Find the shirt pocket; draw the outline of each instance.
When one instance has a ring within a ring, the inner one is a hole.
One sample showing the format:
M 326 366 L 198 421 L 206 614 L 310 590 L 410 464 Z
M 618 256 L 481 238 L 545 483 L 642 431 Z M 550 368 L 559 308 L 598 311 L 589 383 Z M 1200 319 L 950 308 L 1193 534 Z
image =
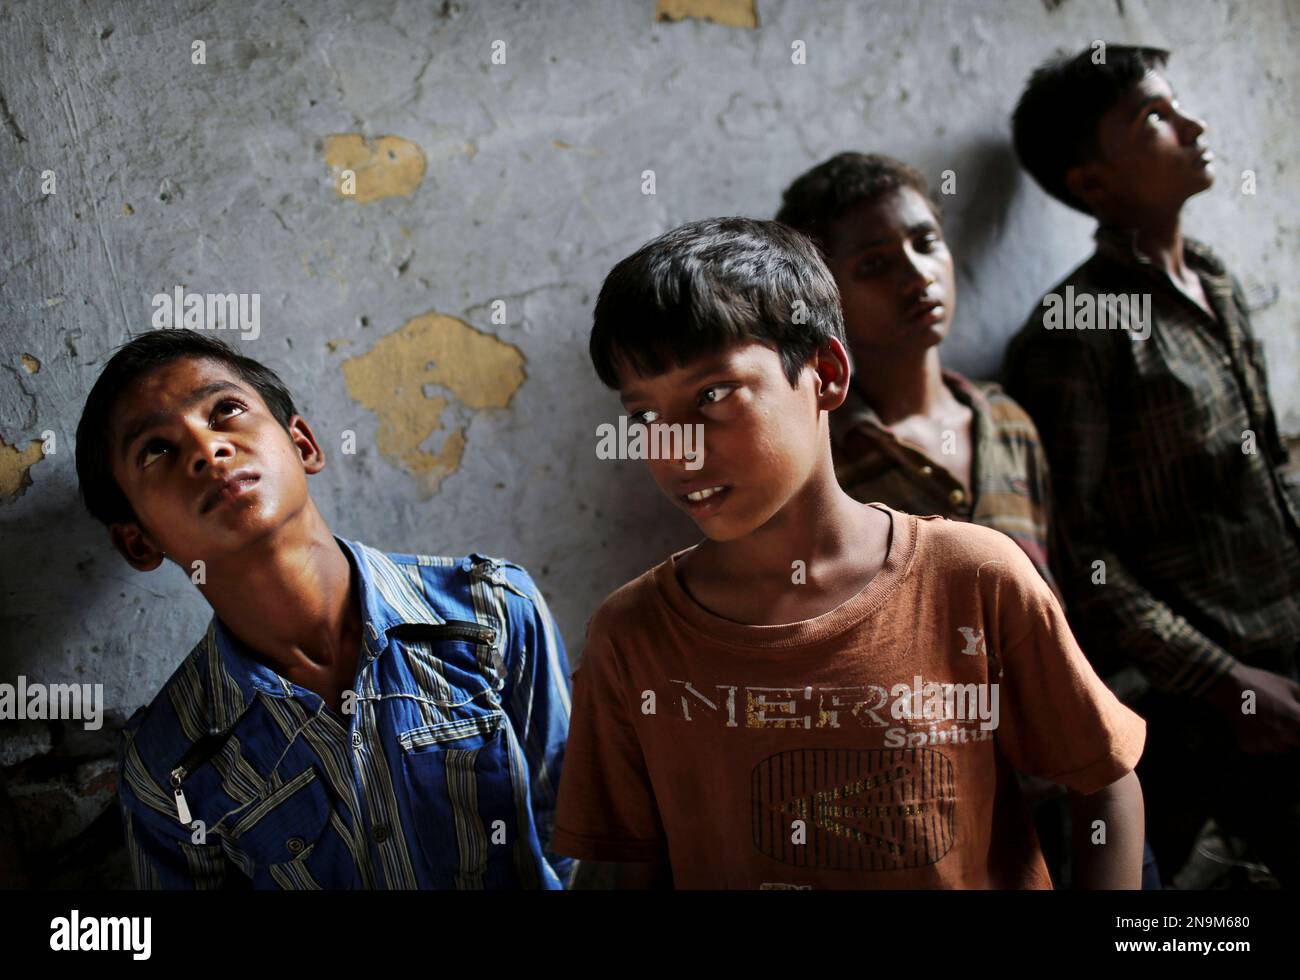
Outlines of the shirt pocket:
M 322 887 L 309 864 L 326 834 L 331 810 L 330 801 L 314 767 L 309 766 L 263 797 L 247 805 L 234 819 L 226 836 L 230 847 L 237 852 L 255 887 L 307 888 Z
M 505 884 L 510 880 L 511 855 L 519 827 L 510 761 L 511 747 L 508 720 L 504 712 L 475 701 L 461 707 L 452 718 L 401 732 L 402 769 L 413 828 L 438 888 L 479 888 Z

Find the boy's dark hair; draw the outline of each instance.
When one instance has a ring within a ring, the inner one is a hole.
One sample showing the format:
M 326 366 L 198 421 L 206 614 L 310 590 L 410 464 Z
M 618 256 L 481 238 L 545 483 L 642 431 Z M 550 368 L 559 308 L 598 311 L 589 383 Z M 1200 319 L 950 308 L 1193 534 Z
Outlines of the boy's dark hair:
M 1108 45 L 1101 51 L 1103 63 L 1094 63 L 1094 47 L 1073 56 L 1059 54 L 1034 70 L 1012 116 L 1013 144 L 1021 164 L 1047 193 L 1077 211 L 1091 215 L 1089 207 L 1067 189 L 1066 172 L 1072 167 L 1098 155 L 1097 129 L 1101 118 L 1150 71 L 1161 68 L 1168 62 L 1169 51 L 1148 47 Z
M 87 397 L 77 429 L 76 440 L 76 466 L 82 499 L 91 515 L 106 525 L 136 521 L 136 516 L 113 476 L 111 434 L 112 413 L 120 395 L 141 376 L 180 358 L 204 358 L 220 362 L 257 391 L 277 420 L 287 430 L 296 410 L 290 393 L 275 372 L 256 361 L 240 354 L 220 340 L 187 330 L 167 329 L 142 334 L 118 348 L 103 369 Z
M 826 254 L 829 227 L 848 210 L 859 203 L 876 200 L 901 187 L 909 187 L 922 196 L 930 206 L 937 220 L 941 217 L 941 207 L 931 196 L 924 175 L 908 164 L 886 155 L 855 152 L 842 152 L 805 172 L 793 181 L 783 193 L 783 203 L 775 219 L 805 234 Z
M 751 340 L 771 346 L 781 357 L 785 375 L 793 388 L 810 356 L 833 337 L 845 341 L 838 287 L 813 243 L 803 235 L 777 222 L 726 216 L 687 223 L 651 241 L 620 262 L 607 275 L 596 304 L 589 351 L 598 376 L 607 387 L 619 389 L 617 366 L 622 364 L 643 375 L 655 375 L 736 342 Z

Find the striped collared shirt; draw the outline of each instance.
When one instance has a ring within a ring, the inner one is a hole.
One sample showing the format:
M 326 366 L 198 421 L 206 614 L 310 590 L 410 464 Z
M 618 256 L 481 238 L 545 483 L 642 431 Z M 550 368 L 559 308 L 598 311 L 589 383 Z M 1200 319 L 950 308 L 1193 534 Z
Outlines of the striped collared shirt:
M 138 888 L 436 888 L 563 887 L 573 862 L 549 853 L 548 844 L 571 707 L 566 652 L 541 593 L 521 567 L 475 554 L 462 559 L 390 554 L 337 538 L 357 573 L 364 635 L 353 698 L 345 694 L 341 713 L 264 665 L 214 616 L 206 634 L 155 698 L 127 723 L 119 754 L 119 790 L 129 852 Z
M 1287 456 L 1269 401 L 1262 345 L 1252 335 L 1242 289 L 1210 250 L 1185 239 L 1184 261 L 1199 277 L 1215 317 L 1210 317 L 1137 249 L 1133 233 L 1099 227 L 1096 252 L 1047 297 L 1126 295 L 1150 301 L 1149 337 L 1130 303 L 1114 313 L 1116 329 L 1062 329 L 1041 305 L 1014 340 L 1007 354 L 1007 388 L 1033 415 L 1048 449 L 1057 501 L 1059 574 L 1085 649 L 1114 651 L 1162 689 L 1196 695 L 1208 689 L 1236 660 L 1275 670 L 1289 670 L 1300 633 L 1300 494 L 1283 479 Z
M 842 406 L 830 415 L 836 474 L 843 489 L 857 501 L 882 503 L 904 512 L 976 523 L 1005 533 L 1021 547 L 1046 581 L 1056 589 L 1049 563 L 1050 487 L 1046 457 L 1033 422 L 1026 413 L 993 382 L 973 382 L 952 371 L 943 370 L 943 380 L 955 397 L 972 410 L 971 486 L 969 491 L 942 463 L 929 457 L 919 446 L 898 437 L 854 388 Z

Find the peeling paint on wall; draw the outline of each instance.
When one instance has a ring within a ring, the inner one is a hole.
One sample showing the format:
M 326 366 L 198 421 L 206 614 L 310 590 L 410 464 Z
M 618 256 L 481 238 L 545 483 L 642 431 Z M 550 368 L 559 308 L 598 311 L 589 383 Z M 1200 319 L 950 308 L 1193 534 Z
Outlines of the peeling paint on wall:
M 417 144 L 395 136 L 384 136 L 371 141 L 356 133 L 327 136 L 324 141 L 325 162 L 331 171 L 336 193 L 341 197 L 365 204 L 386 198 L 409 196 L 421 185 L 426 169 L 426 156 Z M 355 172 L 355 194 L 344 193 L 342 176 L 345 169 Z
M 343 361 L 343 373 L 350 396 L 379 417 L 378 448 L 382 455 L 416 478 L 422 498 L 431 497 L 443 479 L 460 467 L 466 441 L 464 425 L 444 425 L 443 415 L 453 401 L 442 394 L 426 394 L 426 386 L 438 386 L 472 411 L 505 407 L 525 379 L 524 358 L 519 349 L 456 318 L 433 312 L 414 318 L 376 344 L 369 352 Z M 441 447 L 435 451 L 421 447 L 432 434 L 446 430 Z
M 689 18 L 711 21 L 724 26 L 748 28 L 759 27 L 755 0 L 656 0 L 655 19 L 661 21 L 678 21 Z
M 10 446 L 0 437 L 0 503 L 9 503 L 23 495 L 32 482 L 29 471 L 32 466 L 44 458 L 41 440 L 32 440 L 25 450 L 19 450 L 16 445 Z
M 36 374 L 41 368 L 41 362 L 35 356 L 25 353 L 21 354 L 21 363 L 28 374 Z

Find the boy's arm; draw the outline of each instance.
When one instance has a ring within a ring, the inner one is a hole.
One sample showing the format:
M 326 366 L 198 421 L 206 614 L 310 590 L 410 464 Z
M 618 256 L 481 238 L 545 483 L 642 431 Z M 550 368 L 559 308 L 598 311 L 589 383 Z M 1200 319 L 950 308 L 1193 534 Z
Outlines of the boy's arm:
M 570 711 L 570 690 L 566 649 L 543 595 L 527 575 L 524 589 L 529 593 L 531 608 L 520 636 L 521 648 L 512 651 L 509 684 L 504 707 L 524 751 L 530 774 L 530 799 L 536 827 L 545 857 L 563 883 L 568 884 L 574 869 L 572 860 L 552 853 L 550 846 L 558 788 L 568 734 Z
M 1144 824 L 1141 791 L 1133 771 L 1140 758 L 1145 739 L 1145 721 L 1119 701 L 1094 672 L 1071 633 L 1060 603 L 1019 548 L 997 541 L 1000 560 L 981 564 L 992 572 L 981 586 L 985 607 L 996 610 L 988 635 L 989 680 L 997 684 L 992 729 L 999 752 L 1018 770 L 1057 783 L 1071 791 L 1079 887 L 1126 887 L 1140 883 Z
M 1144 806 L 1142 792 L 1136 773 L 1131 771 L 1090 796 L 1070 791 L 1074 888 L 1079 889 L 1141 889 L 1144 831 Z
M 1009 392 L 1031 414 L 1043 440 L 1050 464 L 1058 533 L 1056 558 L 1063 590 L 1074 613 L 1089 623 L 1088 635 L 1104 636 L 1158 688 L 1202 696 L 1237 665 L 1235 658 L 1143 587 L 1121 560 L 1108 539 L 1105 517 L 1097 503 L 1106 468 L 1110 432 L 1109 399 L 1111 377 L 1104 356 L 1090 340 L 1080 340 L 1068 332 L 1048 331 L 1036 315 L 1025 329 L 1036 332 L 1019 337 L 1009 352 L 1005 382 Z M 1104 585 L 1093 583 L 1098 568 L 1104 571 Z
M 581 664 L 573 679 L 573 721 L 561 785 L 556 820 L 555 849 L 582 860 L 579 888 L 647 888 L 672 886 L 666 840 L 653 787 L 633 723 L 635 706 L 640 704 L 639 695 L 630 688 L 598 615 L 590 625 Z

